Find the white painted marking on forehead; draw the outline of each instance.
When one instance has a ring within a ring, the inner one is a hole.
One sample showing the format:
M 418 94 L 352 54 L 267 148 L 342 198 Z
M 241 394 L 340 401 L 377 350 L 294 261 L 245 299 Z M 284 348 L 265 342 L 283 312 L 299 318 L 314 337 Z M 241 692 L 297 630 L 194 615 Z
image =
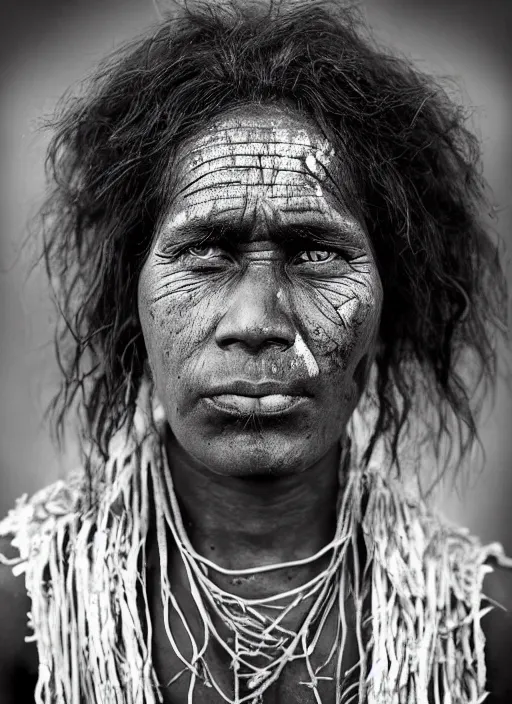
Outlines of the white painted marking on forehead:
M 335 150 L 326 139 L 323 147 L 322 147 L 316 151 L 315 156 L 316 160 L 320 162 L 324 167 L 328 166 L 332 160 L 335 154 Z
M 297 168 L 291 163 L 294 158 L 302 161 L 308 171 L 319 179 L 324 180 L 326 176 L 326 170 L 334 156 L 334 150 L 329 141 L 313 129 L 309 129 L 298 124 L 285 125 L 286 121 L 263 118 L 241 120 L 229 119 L 217 122 L 187 145 L 185 152 L 190 168 L 195 171 L 199 169 L 214 170 L 219 168 L 221 164 L 211 162 L 221 160 L 224 168 L 231 166 L 237 168 L 254 166 L 247 157 L 253 156 L 259 159 L 257 166 L 274 170 L 285 167 L 292 169 Z M 275 157 L 281 157 L 285 162 L 280 165 Z M 263 165 L 262 158 L 266 160 Z
M 313 134 L 307 129 L 296 126 L 284 127 L 268 124 L 266 120 L 261 119 L 243 124 L 218 123 L 204 132 L 199 140 L 205 145 L 212 146 L 227 143 L 237 144 L 242 140 L 257 143 L 271 141 L 275 143 L 291 144 L 311 148 L 315 148 L 323 153 L 327 153 L 330 149 L 330 144 L 327 139 Z
M 299 332 L 297 332 L 294 343 L 294 348 L 298 357 L 300 357 L 304 363 L 310 377 L 317 376 L 319 373 L 319 367 L 312 353 L 307 346 Z
M 176 163 L 176 191 L 172 196 L 167 217 L 162 224 L 162 230 L 185 226 L 194 220 L 203 221 L 214 218 L 254 217 L 256 204 L 267 202 L 291 223 L 297 218 L 302 218 L 305 210 L 335 222 L 348 220 L 351 226 L 353 219 L 340 213 L 324 192 L 324 184 L 330 177 L 328 166 L 334 156 L 334 150 L 323 134 L 306 119 L 282 118 L 277 119 L 263 115 L 221 118 L 182 145 Z
M 312 172 L 316 174 L 318 170 L 318 163 L 314 155 L 313 154 L 309 154 L 306 158 L 306 167 Z
M 328 142 L 324 142 L 324 146 L 316 150 L 314 154 L 310 153 L 306 158 L 306 166 L 312 173 L 317 174 L 323 171 L 321 167 L 327 168 L 330 164 L 335 154 L 334 148 L 330 146 Z

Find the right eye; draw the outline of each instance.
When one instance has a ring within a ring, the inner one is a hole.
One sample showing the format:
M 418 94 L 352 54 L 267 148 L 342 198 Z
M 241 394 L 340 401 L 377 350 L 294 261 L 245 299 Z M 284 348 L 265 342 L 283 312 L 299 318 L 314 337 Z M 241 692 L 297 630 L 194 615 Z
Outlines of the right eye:
M 190 247 L 186 250 L 186 254 L 188 254 L 198 258 L 206 260 L 211 259 L 218 257 L 226 257 L 226 252 L 220 247 L 216 246 L 200 245 Z

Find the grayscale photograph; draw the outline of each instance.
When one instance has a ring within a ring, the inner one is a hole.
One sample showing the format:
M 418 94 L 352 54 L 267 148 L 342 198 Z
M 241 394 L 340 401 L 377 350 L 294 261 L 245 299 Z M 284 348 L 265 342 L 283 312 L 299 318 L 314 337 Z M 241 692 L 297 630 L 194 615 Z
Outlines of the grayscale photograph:
M 0 21 L 0 704 L 512 704 L 512 306 L 512 1 L 488 0 L 2 0 Z

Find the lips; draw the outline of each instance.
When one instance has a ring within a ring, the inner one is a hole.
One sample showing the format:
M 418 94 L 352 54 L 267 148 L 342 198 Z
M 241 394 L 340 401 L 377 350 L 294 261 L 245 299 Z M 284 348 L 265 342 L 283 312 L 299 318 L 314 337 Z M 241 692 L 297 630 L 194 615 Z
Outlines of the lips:
M 309 395 L 303 382 L 299 380 L 290 382 L 282 382 L 274 380 L 261 380 L 257 381 L 241 380 L 235 380 L 211 386 L 204 395 L 211 396 L 230 394 L 252 397 L 261 397 L 269 395 L 282 395 L 286 396 Z
M 290 410 L 301 402 L 306 397 L 277 394 L 266 395 L 259 397 L 247 396 L 232 394 L 225 394 L 211 397 L 211 401 L 219 408 L 228 412 L 233 412 L 241 415 L 260 414 L 266 415 L 284 412 Z
M 242 380 L 237 380 L 213 387 L 206 396 L 209 402 L 219 410 L 236 415 L 247 415 L 256 414 L 269 415 L 287 412 L 304 402 L 309 395 L 301 382 L 283 383 L 284 382 L 262 380 L 257 382 Z

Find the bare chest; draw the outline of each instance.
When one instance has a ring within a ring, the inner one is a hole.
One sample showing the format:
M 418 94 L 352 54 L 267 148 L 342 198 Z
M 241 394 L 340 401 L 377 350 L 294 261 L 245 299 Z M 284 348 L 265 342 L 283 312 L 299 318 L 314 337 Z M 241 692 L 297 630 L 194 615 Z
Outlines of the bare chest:
M 208 686 L 204 681 L 202 668 L 198 668 L 199 677 L 195 680 L 180 657 L 190 662 L 194 657 L 194 647 L 201 646 L 204 641 L 203 625 L 195 604 L 187 589 L 179 582 L 173 590 L 178 608 L 170 606 L 167 614 L 161 601 L 159 577 L 154 575 L 148 582 L 148 596 L 153 630 L 152 637 L 152 656 L 154 669 L 161 687 L 164 704 L 188 704 L 192 684 L 194 688 L 193 701 L 224 704 L 227 697 L 234 700 L 235 692 L 234 684 L 235 680 L 230 658 L 216 639 L 210 636 L 204 659 L 212 679 L 217 684 Z M 293 659 L 285 665 L 278 679 L 266 689 L 259 704 L 327 704 L 336 703 L 336 684 L 339 670 L 342 689 L 347 695 L 355 693 L 358 674 L 359 653 L 352 616 L 353 612 L 347 605 L 346 641 L 340 658 L 340 648 L 335 647 L 338 630 L 341 626 L 338 609 L 336 605 L 329 611 L 307 663 L 305 657 Z M 238 692 L 242 702 L 252 691 L 244 687 Z M 186 626 L 178 612 L 179 608 L 186 617 Z M 316 692 L 311 685 L 312 679 L 316 684 Z

